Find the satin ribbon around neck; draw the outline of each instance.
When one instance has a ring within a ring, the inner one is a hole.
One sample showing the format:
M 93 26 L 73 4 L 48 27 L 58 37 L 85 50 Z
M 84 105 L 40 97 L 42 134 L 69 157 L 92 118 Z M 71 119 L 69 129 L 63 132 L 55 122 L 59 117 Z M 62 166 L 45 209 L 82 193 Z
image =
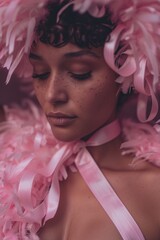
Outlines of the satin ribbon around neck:
M 27 172 L 25 171 L 20 180 L 18 191 L 18 197 L 24 210 L 22 215 L 27 222 L 34 224 L 38 224 L 39 228 L 48 220 L 54 217 L 58 208 L 60 198 L 59 175 L 61 174 L 63 178 L 67 178 L 67 174 L 66 167 L 71 167 L 76 166 L 81 175 L 92 192 L 103 208 L 114 223 L 124 240 L 145 240 L 138 226 L 128 211 L 115 193 L 105 177 L 103 175 L 90 154 L 86 148 L 86 146 L 99 146 L 112 140 L 119 136 L 121 131 L 119 122 L 116 120 L 111 123 L 98 130 L 89 140 L 85 142 L 81 141 L 68 143 L 59 143 L 58 149 L 49 162 L 44 168 L 40 169 L 36 172 Z M 47 194 L 46 194 L 41 202 L 35 207 L 33 206 L 32 195 L 33 185 L 37 175 L 40 175 L 50 183 Z M 32 159 L 28 160 L 32 162 Z

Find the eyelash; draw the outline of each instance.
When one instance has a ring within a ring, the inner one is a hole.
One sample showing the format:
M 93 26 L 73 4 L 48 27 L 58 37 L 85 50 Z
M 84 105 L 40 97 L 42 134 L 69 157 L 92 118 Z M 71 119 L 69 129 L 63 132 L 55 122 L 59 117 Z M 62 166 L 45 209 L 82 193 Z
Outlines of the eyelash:
M 70 72 L 68 73 L 72 76 L 70 77 L 77 80 L 81 80 L 81 81 L 91 78 L 92 74 L 91 75 L 91 71 L 81 74 L 77 74 Z M 33 79 L 46 80 L 49 76 L 50 73 L 48 71 L 47 73 L 39 74 L 33 74 L 32 77 Z
M 32 77 L 34 79 L 44 80 L 47 79 L 50 73 L 48 71 L 47 73 L 39 74 L 33 74 Z
M 91 71 L 81 74 L 77 74 L 70 72 L 69 72 L 72 78 L 76 79 L 77 80 L 83 80 L 81 81 L 91 78 L 92 74 L 91 75 Z

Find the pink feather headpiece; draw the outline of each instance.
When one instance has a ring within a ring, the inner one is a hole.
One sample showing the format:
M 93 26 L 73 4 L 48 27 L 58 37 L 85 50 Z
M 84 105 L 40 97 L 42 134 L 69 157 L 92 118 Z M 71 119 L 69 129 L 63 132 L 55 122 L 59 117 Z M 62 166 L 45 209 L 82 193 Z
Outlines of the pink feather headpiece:
M 69 5 L 73 5 L 74 10 L 83 13 L 87 11 L 95 17 L 101 17 L 105 12 L 106 6 L 109 7 L 112 14 L 112 20 L 117 24 L 111 35 L 110 41 L 105 43 L 104 50 L 104 57 L 107 63 L 119 76 L 117 80 L 122 86 L 122 90 L 125 94 L 132 86 L 139 94 L 137 112 L 138 118 L 143 122 L 152 120 L 156 115 L 159 109 L 156 93 L 159 87 L 159 75 L 160 69 L 159 65 L 160 49 L 160 0 L 125 0 L 121 1 L 113 0 L 69 0 Z M 35 26 L 44 13 L 44 6 L 49 0 L 13 0 L 0 0 L 0 61 L 1 65 L 9 70 L 8 76 L 6 82 L 9 82 L 11 76 L 14 71 L 18 71 L 20 75 L 27 76 L 30 72 L 27 56 L 33 40 Z M 147 103 L 149 99 L 151 102 L 151 107 L 150 112 L 147 116 Z M 59 0 L 60 3 L 65 0 Z M 21 65 L 25 64 L 25 68 Z

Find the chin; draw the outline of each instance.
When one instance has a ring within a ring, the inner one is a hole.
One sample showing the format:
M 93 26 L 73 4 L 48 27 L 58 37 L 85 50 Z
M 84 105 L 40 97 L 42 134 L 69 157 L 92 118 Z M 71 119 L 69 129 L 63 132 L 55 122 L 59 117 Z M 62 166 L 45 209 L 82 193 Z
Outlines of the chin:
M 54 129 L 53 128 L 52 132 L 55 138 L 60 141 L 65 142 L 71 142 L 81 139 L 77 137 L 76 137 L 74 133 L 73 135 L 70 131 L 70 133 L 65 131 L 57 131 Z
M 55 138 L 60 141 L 65 142 L 81 141 L 86 141 L 94 134 L 97 129 L 97 127 L 94 131 L 94 128 L 89 131 L 88 129 L 81 129 L 77 127 L 65 127 L 67 128 L 51 126 L 52 132 Z
M 69 143 L 70 142 L 72 142 L 76 140 L 73 138 L 66 137 L 62 136 L 58 136 L 54 135 L 54 137 L 59 141 L 64 142 L 68 143 L 67 142 Z

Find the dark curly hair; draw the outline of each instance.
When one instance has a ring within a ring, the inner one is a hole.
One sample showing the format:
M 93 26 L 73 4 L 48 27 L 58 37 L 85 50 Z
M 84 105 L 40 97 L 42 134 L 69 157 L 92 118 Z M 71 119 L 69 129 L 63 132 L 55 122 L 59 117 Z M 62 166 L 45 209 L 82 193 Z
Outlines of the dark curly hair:
M 57 17 L 60 11 L 70 0 L 66 0 L 61 3 L 58 1 L 49 1 L 46 7 L 47 9 L 47 13 L 45 17 L 39 22 L 36 28 L 36 35 L 41 42 L 47 44 L 51 45 L 55 47 L 62 47 L 68 43 L 72 43 L 76 45 L 81 48 L 85 48 L 100 47 L 104 45 L 105 41 L 109 41 L 111 31 L 113 30 L 114 26 L 113 22 L 111 20 L 111 14 L 107 8 L 104 16 L 100 18 L 96 18 L 90 15 L 89 13 L 81 14 L 73 10 L 73 6 L 71 5 L 66 8 L 59 16 L 59 20 L 57 23 Z
M 36 31 L 36 35 L 41 42 L 56 47 L 63 47 L 68 43 L 72 43 L 76 45 L 81 48 L 103 47 L 106 41 L 109 41 L 110 37 L 110 33 L 112 32 L 116 25 L 116 23 L 111 22 L 111 14 L 108 8 L 107 8 L 104 16 L 100 18 L 96 18 L 90 15 L 89 13 L 81 14 L 73 10 L 73 6 L 71 5 L 62 12 L 59 17 L 59 21 L 57 23 L 57 18 L 60 11 L 70 0 L 65 0 L 60 4 L 60 0 L 50 0 L 46 6 L 47 13 L 43 19 L 39 22 L 35 30 Z M 127 99 L 132 93 L 126 94 L 121 93 L 119 97 L 118 104 L 118 109 Z

